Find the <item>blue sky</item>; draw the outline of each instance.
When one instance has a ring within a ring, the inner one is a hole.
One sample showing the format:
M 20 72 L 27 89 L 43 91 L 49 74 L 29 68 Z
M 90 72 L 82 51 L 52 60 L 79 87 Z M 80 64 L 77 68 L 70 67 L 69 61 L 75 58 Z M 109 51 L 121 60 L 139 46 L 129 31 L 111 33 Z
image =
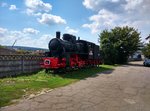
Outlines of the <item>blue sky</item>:
M 150 15 L 148 11 L 150 8 L 150 1 L 148 0 L 90 0 L 1 0 L 0 3 L 0 45 L 12 45 L 15 40 L 17 40 L 16 45 L 36 47 L 47 48 L 47 43 L 48 45 L 49 40 L 55 37 L 55 31 L 61 31 L 61 33 L 70 33 L 81 37 L 81 38 L 98 44 L 98 35 L 101 31 L 105 29 L 109 29 L 113 28 L 117 26 L 126 26 L 126 25 L 134 27 L 141 33 L 142 40 L 149 35 L 150 23 Z

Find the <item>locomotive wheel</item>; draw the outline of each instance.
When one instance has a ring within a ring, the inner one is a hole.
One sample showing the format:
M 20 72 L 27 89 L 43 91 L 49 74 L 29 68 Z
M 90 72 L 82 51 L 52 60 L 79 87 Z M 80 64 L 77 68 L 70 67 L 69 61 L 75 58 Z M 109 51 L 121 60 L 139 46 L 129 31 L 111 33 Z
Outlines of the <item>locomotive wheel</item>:
M 57 70 L 56 68 L 54 71 L 53 69 L 53 74 L 55 74 L 59 72 L 58 68 Z
M 65 73 L 65 69 L 55 69 L 54 71 L 53 69 L 53 74 L 64 73 Z
M 45 73 L 48 73 L 50 71 L 47 69 L 45 69 Z

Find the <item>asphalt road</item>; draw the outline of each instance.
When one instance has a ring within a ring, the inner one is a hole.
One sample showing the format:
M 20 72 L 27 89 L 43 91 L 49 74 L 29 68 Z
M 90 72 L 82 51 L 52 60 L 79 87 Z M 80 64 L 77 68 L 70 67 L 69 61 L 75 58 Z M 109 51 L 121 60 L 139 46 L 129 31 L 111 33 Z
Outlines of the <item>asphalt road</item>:
M 115 70 L 103 72 L 104 73 L 100 73 L 95 76 L 87 78 L 78 82 L 62 88 L 55 89 L 45 94 L 35 97 L 31 99 L 27 99 L 23 100 L 17 104 L 2 108 L 0 110 L 5 111 L 150 111 L 150 67 L 144 67 L 141 62 L 134 62 L 127 65 L 120 66 L 115 68 Z

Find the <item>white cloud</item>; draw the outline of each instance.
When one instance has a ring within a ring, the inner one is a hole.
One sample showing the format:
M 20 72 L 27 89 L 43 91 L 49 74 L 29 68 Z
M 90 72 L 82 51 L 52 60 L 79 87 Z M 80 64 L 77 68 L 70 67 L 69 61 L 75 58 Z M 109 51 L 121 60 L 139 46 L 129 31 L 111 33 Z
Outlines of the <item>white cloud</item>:
M 4 37 L 8 30 L 5 28 L 0 27 L 0 39 L 2 39 Z
M 95 33 L 99 31 L 104 29 L 105 28 L 111 28 L 115 26 L 117 24 L 113 24 L 116 23 L 114 22 L 118 20 L 118 16 L 117 15 L 112 13 L 113 12 L 111 12 L 107 10 L 103 9 L 99 11 L 98 14 L 92 16 L 88 19 L 93 23 L 85 24 L 81 25 L 86 28 L 90 28 L 93 34 L 94 33 Z
M 52 5 L 49 3 L 45 3 L 41 0 L 25 0 L 25 4 L 27 8 L 26 11 L 27 14 L 30 15 L 38 17 L 37 20 L 38 22 L 42 24 L 46 24 L 50 26 L 56 24 L 66 24 L 66 20 L 60 17 L 61 16 L 54 15 L 49 13 L 52 9 Z
M 127 25 L 135 28 L 138 29 L 139 32 L 141 32 L 142 39 L 144 39 L 148 34 L 149 36 L 150 22 L 150 16 L 149 12 L 150 8 L 150 0 L 104 0 L 84 0 L 82 4 L 86 7 L 85 8 L 93 10 L 96 14 L 89 17 L 89 22 L 86 23 L 82 25 L 82 27 L 89 28 L 90 28 L 92 33 L 100 33 L 104 28 L 110 29 L 116 26 L 123 26 Z
M 103 9 L 99 11 L 97 15 L 94 15 L 90 17 L 90 21 L 96 21 L 97 22 L 101 20 L 99 19 L 102 19 L 106 21 L 110 22 L 118 18 L 117 15 L 116 15 L 109 11 L 104 9 Z
M 123 22 L 125 23 L 120 24 L 120 26 L 130 26 L 134 27 L 138 29 L 144 24 L 145 24 L 145 22 L 141 20 L 136 20 L 138 21 L 132 21 L 134 22 L 128 21 Z
M 23 31 L 24 33 L 33 34 L 38 34 L 40 32 L 38 30 L 31 28 L 24 28 Z
M 40 39 L 35 40 L 35 43 L 37 47 L 39 47 L 48 48 L 48 44 L 51 39 L 53 38 L 52 35 L 48 34 L 45 34 L 40 37 L 38 38 Z M 39 42 L 40 40 L 40 44 Z
M 36 39 L 35 36 L 31 35 L 28 35 L 28 32 L 26 33 L 22 31 L 24 30 L 20 31 L 16 31 L 10 30 L 3 28 L 0 27 L 0 35 L 3 34 L 3 37 L 0 36 L 0 45 L 12 45 L 15 40 L 17 40 L 16 44 L 14 45 L 18 46 L 22 46 L 35 47 L 44 48 L 48 48 L 48 43 L 52 37 L 50 34 L 42 34 L 36 35 Z
M 17 10 L 17 9 L 16 5 L 10 5 L 9 10 Z
M 43 14 L 40 12 L 35 13 L 32 9 L 26 9 L 27 16 L 28 15 L 37 16 L 41 16 Z
M 77 34 L 79 32 L 77 31 L 79 30 L 73 29 L 67 26 L 65 29 L 67 32 L 68 33 L 73 34 Z
M 48 12 L 52 9 L 52 5 L 49 3 L 45 3 L 41 0 L 25 0 L 25 4 L 27 7 L 27 14 L 32 15 L 33 15 L 40 12 Z
M 7 3 L 3 2 L 1 4 L 0 2 L 0 6 L 3 7 L 7 7 L 9 5 Z
M 27 15 L 34 15 L 34 11 L 31 9 L 27 8 L 26 11 Z
M 112 4 L 110 5 L 115 4 L 121 1 L 119 0 L 85 0 L 81 3 L 88 9 L 99 11 L 100 9 L 105 7 L 105 8 L 110 6 L 105 5 L 109 3 L 111 3 L 108 5 Z M 114 6 L 113 8 L 115 8 Z
M 94 9 L 98 6 L 101 1 L 102 0 L 84 0 L 83 3 L 83 4 L 86 8 L 94 10 L 92 9 Z
M 44 34 L 38 37 L 36 37 L 36 39 L 32 37 L 26 36 L 25 36 L 21 39 L 19 41 L 19 38 L 17 42 L 16 45 L 23 46 L 35 47 L 44 48 L 48 48 L 48 44 L 49 42 L 52 38 L 52 36 L 47 34 Z
M 39 19 L 38 17 L 38 22 L 42 24 L 46 24 L 50 26 L 54 24 L 66 24 L 66 21 L 62 18 L 59 16 L 54 15 L 45 13 L 41 15 L 43 16 Z
M 113 2 L 119 2 L 121 0 L 110 0 Z
M 8 32 L 3 34 L 3 37 L 0 38 L 0 45 L 12 45 L 15 40 L 19 40 L 24 36 L 22 32 L 20 31 L 10 31 L 7 29 L 6 28 L 7 31 Z
M 125 10 L 132 10 L 136 8 L 138 7 L 136 6 L 138 6 L 144 1 L 142 0 L 126 0 L 127 4 L 124 5 Z
M 6 30 L 8 29 L 0 27 L 0 33 L 4 33 L 8 31 Z

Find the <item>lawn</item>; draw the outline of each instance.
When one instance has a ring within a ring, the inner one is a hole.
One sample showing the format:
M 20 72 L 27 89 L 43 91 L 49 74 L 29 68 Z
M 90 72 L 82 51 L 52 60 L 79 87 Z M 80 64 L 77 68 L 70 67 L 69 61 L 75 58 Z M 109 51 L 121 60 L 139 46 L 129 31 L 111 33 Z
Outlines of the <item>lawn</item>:
M 100 67 L 96 68 L 81 69 L 76 71 L 65 73 L 67 74 L 54 74 L 56 75 L 49 73 L 47 74 L 43 71 L 38 72 L 38 73 L 26 76 L 22 76 L 9 78 L 0 79 L 0 107 L 2 107 L 14 103 L 14 100 L 21 98 L 26 95 L 27 97 L 31 94 L 38 94 L 36 93 L 44 89 L 51 89 L 64 86 L 88 77 L 96 75 L 98 72 L 102 72 L 107 70 L 111 70 L 115 67 L 114 66 L 106 65 L 101 65 Z

